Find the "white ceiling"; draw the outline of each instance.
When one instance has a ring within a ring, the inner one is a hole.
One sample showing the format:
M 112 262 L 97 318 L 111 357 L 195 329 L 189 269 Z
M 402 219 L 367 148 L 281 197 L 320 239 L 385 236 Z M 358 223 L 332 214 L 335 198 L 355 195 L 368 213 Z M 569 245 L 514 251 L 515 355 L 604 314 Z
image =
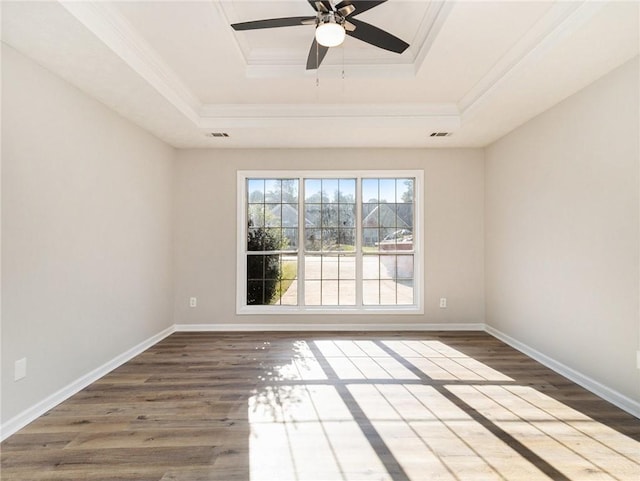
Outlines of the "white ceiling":
M 411 46 L 399 56 L 348 37 L 343 46 L 331 49 L 318 71 L 305 71 L 306 58 L 313 36 L 313 25 L 235 32 L 229 23 L 277 17 L 314 15 L 306 0 L 78 2 L 2 2 L 2 40 L 175 147 L 472 147 L 485 146 L 639 53 L 639 2 L 549 1 L 465 1 L 391 0 L 357 17 L 405 40 Z M 450 137 L 430 138 L 431 132 L 452 132 Z M 228 138 L 210 138 L 206 133 L 227 132 Z

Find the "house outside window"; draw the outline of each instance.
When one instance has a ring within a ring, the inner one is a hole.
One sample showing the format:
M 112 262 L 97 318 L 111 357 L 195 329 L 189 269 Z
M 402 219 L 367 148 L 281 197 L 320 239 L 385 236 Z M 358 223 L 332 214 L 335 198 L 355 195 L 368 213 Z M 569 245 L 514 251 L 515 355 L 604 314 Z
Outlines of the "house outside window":
M 422 312 L 422 208 L 422 171 L 295 172 L 269 171 L 265 172 L 238 172 L 238 244 L 237 313 L 326 313 L 401 312 L 417 314 Z

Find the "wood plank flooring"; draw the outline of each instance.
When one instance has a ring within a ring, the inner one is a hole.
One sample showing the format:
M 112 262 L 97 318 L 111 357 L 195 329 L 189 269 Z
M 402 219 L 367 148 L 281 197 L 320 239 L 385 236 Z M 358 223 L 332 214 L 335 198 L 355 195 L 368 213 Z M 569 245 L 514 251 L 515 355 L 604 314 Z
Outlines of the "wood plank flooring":
M 389 480 L 393 481 L 476 480 L 640 480 L 640 420 L 618 409 L 484 333 L 421 333 L 176 333 L 66 401 L 1 444 L 1 480 L 201 481 L 220 480 Z

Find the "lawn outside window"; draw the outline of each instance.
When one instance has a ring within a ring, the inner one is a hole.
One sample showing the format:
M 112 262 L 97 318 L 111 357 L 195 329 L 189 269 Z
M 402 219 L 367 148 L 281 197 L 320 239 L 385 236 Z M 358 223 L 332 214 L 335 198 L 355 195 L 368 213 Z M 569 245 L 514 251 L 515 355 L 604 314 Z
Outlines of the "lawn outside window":
M 422 313 L 422 191 L 423 171 L 239 171 L 238 178 L 237 312 L 241 314 L 312 313 Z

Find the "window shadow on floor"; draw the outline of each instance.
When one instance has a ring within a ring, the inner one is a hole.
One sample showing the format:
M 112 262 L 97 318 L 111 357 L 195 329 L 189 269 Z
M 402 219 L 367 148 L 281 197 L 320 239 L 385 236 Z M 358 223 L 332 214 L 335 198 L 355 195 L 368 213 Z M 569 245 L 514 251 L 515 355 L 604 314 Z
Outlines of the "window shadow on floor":
M 197 481 L 202 480 L 391 480 L 537 480 L 636 479 L 640 474 L 640 421 L 486 334 L 477 333 L 176 333 L 104 377 L 2 443 L 2 479 L 163 480 Z

